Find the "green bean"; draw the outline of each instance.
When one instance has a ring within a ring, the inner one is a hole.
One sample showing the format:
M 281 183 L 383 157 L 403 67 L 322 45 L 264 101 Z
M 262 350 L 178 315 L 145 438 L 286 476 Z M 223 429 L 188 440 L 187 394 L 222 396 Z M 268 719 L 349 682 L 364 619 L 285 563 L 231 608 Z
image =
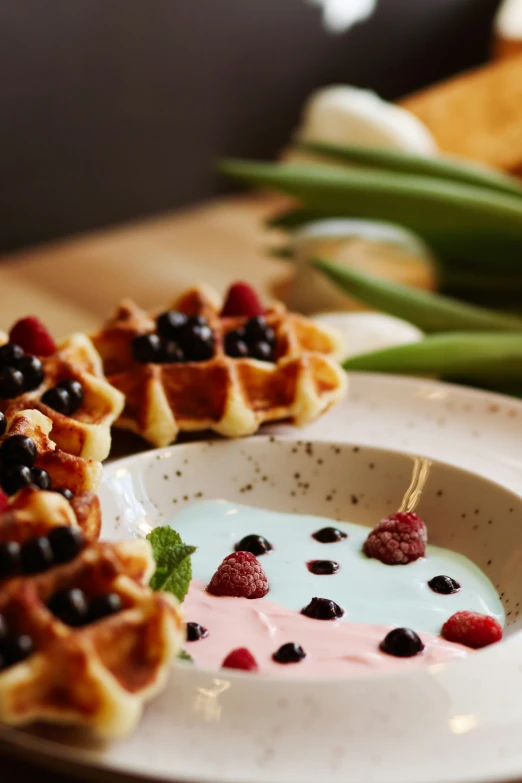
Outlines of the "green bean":
M 349 358 L 342 365 L 348 371 L 362 371 L 418 375 L 438 375 L 448 378 L 466 378 L 476 382 L 490 382 L 493 378 L 496 384 L 517 382 L 522 385 L 522 335 L 517 334 L 476 332 L 453 332 L 453 333 L 430 335 L 419 343 L 404 345 L 364 354 Z
M 348 145 L 344 146 L 320 142 L 298 142 L 296 149 L 321 155 L 328 159 L 335 160 L 340 162 L 389 171 L 438 178 L 489 189 L 522 198 L 522 182 L 517 178 L 498 172 L 493 169 L 474 162 L 442 155 L 432 156 L 421 155 L 398 150 L 365 147 Z
M 342 290 L 351 296 L 374 308 L 407 320 L 426 332 L 445 332 L 462 330 L 471 331 L 520 331 L 522 340 L 522 319 L 498 313 L 451 298 L 373 276 L 354 269 L 318 259 L 313 264 Z
M 463 265 L 489 267 L 494 261 L 496 273 L 522 267 L 522 200 L 486 189 L 462 185 L 438 179 L 370 171 L 334 169 L 330 166 L 236 162 L 230 161 L 220 164 L 223 172 L 254 185 L 280 190 L 302 199 L 307 209 L 333 215 L 377 219 L 402 225 L 421 235 L 436 254 L 457 257 Z

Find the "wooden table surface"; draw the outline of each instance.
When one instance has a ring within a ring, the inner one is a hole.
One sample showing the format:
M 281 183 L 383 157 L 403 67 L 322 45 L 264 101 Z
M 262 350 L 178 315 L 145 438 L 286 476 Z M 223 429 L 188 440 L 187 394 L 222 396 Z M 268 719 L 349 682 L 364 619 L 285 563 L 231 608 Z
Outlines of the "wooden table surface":
M 274 210 L 275 199 L 266 197 L 255 196 L 217 200 L 180 213 L 153 218 L 146 221 L 0 257 L 0 329 L 6 329 L 16 318 L 29 314 L 38 314 L 56 336 L 63 336 L 74 329 L 94 329 L 112 310 L 121 297 L 130 297 L 146 308 L 168 303 L 178 292 L 195 283 L 205 282 L 222 291 L 232 280 L 246 278 L 266 294 L 273 274 L 284 269 L 286 263 L 269 259 L 264 251 L 267 245 L 267 236 L 262 226 L 263 219 Z
M 266 255 L 267 236 L 261 222 L 274 209 L 275 201 L 265 197 L 256 196 L 218 200 L 179 213 L 153 218 L 139 223 L 82 236 L 43 247 L 29 249 L 0 258 L 0 329 L 7 329 L 16 318 L 36 313 L 58 338 L 76 329 L 95 329 L 123 296 L 131 297 L 146 308 L 166 304 L 184 288 L 198 282 L 206 282 L 222 292 L 232 280 L 246 278 L 267 295 L 273 278 L 284 273 L 285 263 L 271 260 Z M 64 783 L 72 778 L 34 769 L 17 760 L 7 758 L 0 752 L 0 780 L 4 783 Z

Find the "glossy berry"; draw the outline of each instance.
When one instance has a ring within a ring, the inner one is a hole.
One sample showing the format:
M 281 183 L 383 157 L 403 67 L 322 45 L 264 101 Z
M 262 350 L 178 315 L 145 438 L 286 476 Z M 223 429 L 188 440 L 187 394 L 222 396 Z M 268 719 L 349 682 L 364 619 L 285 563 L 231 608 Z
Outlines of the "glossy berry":
M 24 389 L 24 376 L 18 369 L 8 366 L 0 367 L 0 397 L 6 399 L 11 399 L 20 395 Z
M 39 468 L 33 467 L 31 470 L 31 483 L 38 487 L 39 489 L 44 490 L 51 490 L 51 479 L 48 473 L 44 470 Z
M 332 527 L 326 527 L 319 530 L 312 534 L 312 537 L 317 541 L 321 543 L 336 543 L 342 540 L 347 538 L 347 534 L 339 529 Z
M 132 353 L 134 360 L 143 363 L 157 363 L 161 361 L 161 353 L 162 347 L 160 338 L 155 334 L 144 334 L 134 338 L 131 347 Z
M 377 559 L 388 565 L 404 565 L 414 561 L 425 555 L 427 539 L 427 532 L 425 524 L 421 518 L 414 513 L 398 512 L 382 520 L 376 526 L 369 534 L 363 546 L 364 553 L 369 557 Z
M 250 599 L 260 598 L 268 593 L 268 581 L 261 565 L 254 555 L 246 551 L 241 551 L 229 555 L 224 559 L 212 578 L 207 588 L 208 592 L 214 595 L 223 596 L 244 597 Z
M 69 394 L 67 390 L 56 386 L 49 389 L 42 395 L 41 399 L 42 403 L 55 411 L 64 415 L 68 415 L 71 409 L 72 402 Z
M 79 627 L 83 625 L 87 622 L 88 614 L 88 605 L 83 591 L 77 588 L 60 590 L 53 595 L 48 603 L 49 610 L 65 624 L 74 627 Z
M 69 501 L 69 502 L 73 500 L 74 496 L 73 492 L 69 489 L 65 487 L 56 487 L 58 488 L 53 488 L 53 491 L 60 494 Z
M 72 379 L 60 381 L 56 386 L 57 389 L 62 389 L 68 393 L 70 400 L 68 411 L 69 415 L 77 411 L 83 403 L 84 399 L 84 393 L 82 385 L 79 381 Z
M 224 341 L 225 353 L 229 356 L 236 358 L 247 357 L 249 350 L 244 338 L 244 334 L 242 330 L 234 330 L 226 334 Z
M 19 344 L 26 353 L 41 356 L 48 356 L 52 354 L 56 351 L 56 345 L 51 335 L 43 323 L 36 316 L 30 316 L 16 321 L 9 334 L 10 341 Z
M 21 546 L 21 560 L 22 572 L 26 574 L 38 573 L 46 570 L 54 565 L 54 558 L 52 549 L 48 538 L 44 537 L 40 537 L 30 540 Z
M 83 548 L 84 540 L 81 531 L 75 528 L 64 526 L 60 526 L 52 529 L 48 535 L 49 544 L 50 544 L 54 558 L 57 563 L 61 563 L 69 561 L 76 557 Z
M 183 351 L 176 341 L 168 340 L 164 340 L 162 343 L 160 359 L 161 363 L 180 363 L 185 361 L 185 357 Z
M 326 560 L 316 560 L 307 562 L 307 567 L 310 572 L 316 575 L 331 575 L 336 573 L 339 569 L 339 565 L 336 561 Z
M 249 671 L 258 671 L 258 664 L 253 656 L 247 648 L 237 648 L 229 653 L 224 660 L 222 664 L 222 668 L 226 668 Z
M 2 412 L 0 412 L 0 437 L 4 435 L 6 431 L 7 427 L 7 420 L 5 414 Z
M 261 341 L 250 344 L 249 353 L 251 357 L 260 361 L 272 361 L 273 359 L 271 346 L 265 341 Z
M 390 655 L 397 657 L 413 657 L 424 650 L 424 645 L 419 637 L 413 630 L 406 628 L 396 628 L 389 632 L 381 643 L 380 646 L 381 651 Z
M 22 357 L 16 364 L 17 369 L 23 374 L 24 380 L 24 391 L 31 391 L 40 386 L 44 379 L 44 370 L 42 362 L 35 356 L 28 355 Z
M 190 319 L 187 328 L 183 331 L 183 335 L 180 342 L 187 361 L 197 362 L 209 360 L 213 356 L 214 350 L 214 339 L 212 331 L 208 325 L 192 325 Z
M 276 662 L 282 664 L 298 663 L 306 657 L 306 653 L 300 645 L 294 642 L 290 642 L 283 645 L 273 654 L 272 659 Z
M 5 439 L 0 447 L 0 459 L 3 465 L 7 467 L 14 465 L 25 465 L 29 467 L 33 466 L 37 456 L 37 449 L 33 440 L 27 436 L 17 434 L 10 436 Z
M 22 347 L 14 343 L 8 342 L 0 347 L 0 365 L 3 366 L 7 365 L 8 366 L 17 367 L 19 362 L 24 356 L 24 351 Z
M 207 629 L 203 626 L 198 623 L 194 622 L 187 622 L 186 626 L 187 634 L 187 642 L 193 642 L 207 637 L 209 633 Z
M 220 314 L 223 317 L 255 317 L 263 314 L 265 310 L 255 290 L 248 284 L 244 282 L 238 282 L 231 285 L 226 295 L 224 304 Z
M 241 539 L 234 547 L 235 551 L 246 551 L 256 556 L 260 556 L 265 554 L 274 549 L 272 545 L 265 537 L 255 534 L 250 534 Z
M 272 327 L 268 325 L 263 315 L 249 319 L 244 328 L 247 342 L 250 344 L 261 341 L 267 342 L 272 346 L 275 342 L 275 333 Z
M 461 586 L 457 581 L 446 575 L 440 575 L 434 577 L 430 580 L 428 582 L 429 587 L 435 592 L 441 594 L 448 595 L 459 591 Z
M 31 484 L 32 477 L 30 468 L 24 465 L 17 465 L 2 471 L 0 478 L 0 482 L 4 491 L 9 495 L 13 495 L 14 494 L 24 487 Z
M 9 636 L 0 644 L 0 653 L 4 664 L 4 668 L 11 666 L 27 658 L 34 651 L 34 645 L 30 636 L 24 634 L 19 636 Z
M 451 616 L 444 624 L 442 628 L 441 634 L 447 641 L 459 643 L 474 649 L 478 649 L 500 641 L 503 634 L 502 627 L 498 621 L 493 617 L 476 612 L 468 611 L 460 611 Z
M 193 315 L 187 317 L 187 321 L 186 325 L 189 330 L 194 327 L 201 327 L 203 326 L 208 327 L 208 322 L 207 318 L 201 315 Z
M 21 569 L 20 545 L 14 541 L 0 542 L 0 579 L 5 579 L 10 578 L 20 573 Z
M 186 314 L 176 311 L 171 310 L 160 314 L 157 319 L 157 330 L 159 335 L 167 339 L 177 340 L 182 330 L 186 327 L 188 319 Z
M 336 603 L 329 599 L 314 597 L 308 605 L 301 610 L 301 614 L 302 614 L 313 619 L 324 620 L 334 620 L 344 616 L 344 610 Z
M 122 610 L 123 604 L 120 596 L 116 593 L 108 593 L 108 594 L 97 596 L 91 599 L 88 604 L 88 611 L 87 622 L 89 623 L 98 621 L 104 618 L 117 613 Z

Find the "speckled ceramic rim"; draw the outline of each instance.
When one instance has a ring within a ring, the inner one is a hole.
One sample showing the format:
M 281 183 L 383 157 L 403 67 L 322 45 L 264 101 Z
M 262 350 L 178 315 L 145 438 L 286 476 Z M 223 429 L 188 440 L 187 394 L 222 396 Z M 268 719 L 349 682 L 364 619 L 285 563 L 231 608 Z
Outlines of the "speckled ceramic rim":
M 134 765 L 131 773 L 124 772 L 108 757 L 61 745 L 27 734 L 2 728 L 0 732 L 2 747 L 30 760 L 79 775 L 115 780 L 144 779 L 183 781 L 226 781 L 248 783 L 285 783 L 296 780 L 369 781 L 436 783 L 471 783 L 516 780 L 522 770 L 522 754 L 518 750 L 522 728 L 522 707 L 519 697 L 522 687 L 521 655 L 514 655 L 516 643 L 522 653 L 522 645 L 518 634 L 503 644 L 480 653 L 468 661 L 447 666 L 440 672 L 423 669 L 398 677 L 394 675 L 372 676 L 370 681 L 359 680 L 358 725 L 357 744 L 381 747 L 386 758 L 384 766 L 375 758 L 364 771 L 350 756 L 350 771 L 307 768 L 305 747 L 302 756 L 295 750 L 296 773 L 283 766 L 262 770 L 253 767 L 239 778 L 216 769 L 214 774 L 187 771 L 179 776 L 151 774 L 147 768 Z M 311 683 L 297 681 L 286 685 L 291 698 L 286 710 L 297 720 L 302 712 L 314 704 L 314 691 L 320 688 L 331 705 L 333 716 L 329 722 L 326 714 L 321 717 L 320 733 L 342 729 L 343 742 L 349 744 L 350 728 L 343 720 L 349 693 L 344 682 Z M 510 399 L 435 383 L 393 378 L 388 380 L 375 375 L 375 382 L 390 395 L 408 394 L 412 397 L 420 393 L 427 402 L 432 394 L 445 395 L 484 409 L 490 405 L 522 414 L 522 404 Z M 255 681 L 247 675 L 227 675 L 227 680 L 237 685 L 224 694 L 223 707 L 226 712 L 235 705 L 241 690 L 241 701 L 274 696 L 282 683 L 269 678 Z M 405 737 L 397 737 L 381 723 L 379 713 L 372 714 L 376 692 L 381 703 L 395 702 L 400 721 L 410 733 Z M 513 470 L 515 449 L 512 456 L 495 475 L 495 481 L 511 489 L 520 478 Z M 203 674 L 184 667 L 183 678 L 189 691 Z M 346 435 L 341 426 L 342 412 L 340 408 L 337 428 L 332 418 L 328 425 L 337 429 L 340 439 Z M 427 715 L 418 710 L 419 692 L 430 707 Z M 417 764 L 415 777 L 413 767 L 404 768 L 405 753 Z M 486 451 L 495 434 L 488 432 L 481 444 Z M 314 439 L 315 434 L 294 432 L 296 438 Z M 516 752 L 504 758 L 506 746 L 516 745 Z M 202 738 L 210 740 L 208 726 L 201 726 Z M 360 391 L 366 387 L 360 376 L 354 385 Z M 377 430 L 379 417 L 376 413 L 371 425 Z M 307 735 L 297 737 L 300 748 Z M 219 737 L 225 745 L 229 738 L 226 734 Z M 434 742 L 427 748 L 425 734 Z M 475 758 L 475 765 L 470 769 L 469 760 Z M 220 725 L 210 727 L 219 734 Z M 214 682 L 210 675 L 205 675 L 208 683 Z M 257 723 L 250 728 L 255 734 Z

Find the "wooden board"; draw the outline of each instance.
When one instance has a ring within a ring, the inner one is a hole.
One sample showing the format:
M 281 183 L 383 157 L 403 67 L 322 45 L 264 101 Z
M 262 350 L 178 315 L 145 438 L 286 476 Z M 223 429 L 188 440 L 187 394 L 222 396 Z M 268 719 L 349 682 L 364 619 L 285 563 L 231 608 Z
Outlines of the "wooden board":
M 512 173 L 522 176 L 522 54 L 492 63 L 470 72 L 462 74 L 401 101 L 401 105 L 419 117 L 432 132 L 441 150 L 451 154 L 471 158 Z
M 272 281 L 286 268 L 285 262 L 271 260 L 265 252 L 268 240 L 262 221 L 277 208 L 278 200 L 264 196 L 250 196 L 217 200 L 173 215 L 167 215 L 135 224 L 5 256 L 0 261 L 0 329 L 6 329 L 16 318 L 36 313 L 58 337 L 77 329 L 92 330 L 108 315 L 122 297 L 130 297 L 146 308 L 165 305 L 182 289 L 198 282 L 205 282 L 221 291 L 233 280 L 246 278 L 265 295 L 269 293 Z

